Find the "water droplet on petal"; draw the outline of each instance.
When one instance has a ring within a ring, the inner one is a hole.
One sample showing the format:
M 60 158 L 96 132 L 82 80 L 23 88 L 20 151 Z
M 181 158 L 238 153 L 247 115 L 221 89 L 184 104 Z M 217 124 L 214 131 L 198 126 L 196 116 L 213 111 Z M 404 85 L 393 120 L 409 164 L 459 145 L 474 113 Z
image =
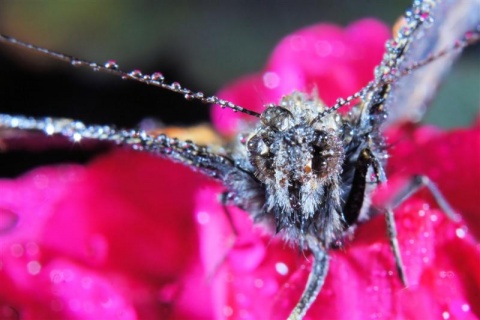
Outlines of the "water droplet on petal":
M 197 222 L 201 225 L 203 225 L 207 224 L 210 220 L 210 216 L 207 212 L 201 211 L 197 213 L 196 218 Z
M 27 263 L 27 267 L 28 273 L 32 275 L 36 275 L 40 273 L 42 267 L 40 263 L 38 261 L 34 260 Z
M 442 311 L 442 319 L 446 320 L 450 319 L 450 313 L 448 311 L 444 311 L 443 313 Z
M 11 245 L 10 250 L 12 256 L 16 258 L 22 257 L 24 253 L 24 249 L 22 245 L 18 243 L 15 243 Z
M 289 270 L 288 266 L 284 263 L 282 262 L 278 262 L 275 264 L 275 268 L 277 272 L 278 273 L 284 276 L 288 274 Z
M 469 304 L 465 304 L 467 303 L 463 304 L 462 305 L 461 307 L 462 311 L 467 312 L 471 311 L 470 310 L 470 308 Z
M 233 314 L 233 308 L 229 306 L 224 306 L 223 309 L 223 315 L 226 317 L 231 317 Z
M 467 228 L 465 227 L 460 227 L 456 229 L 455 233 L 457 237 L 462 239 L 465 238 L 467 232 Z
M 270 89 L 274 89 L 277 88 L 280 83 L 280 78 L 277 73 L 273 72 L 266 72 L 263 76 L 263 82 L 264 86 Z
M 3 233 L 11 231 L 17 224 L 18 220 L 18 215 L 12 211 L 5 208 L 0 208 L 0 234 Z
M 57 269 L 52 269 L 54 270 L 51 270 L 49 275 L 51 283 L 60 283 L 63 279 L 63 272 Z

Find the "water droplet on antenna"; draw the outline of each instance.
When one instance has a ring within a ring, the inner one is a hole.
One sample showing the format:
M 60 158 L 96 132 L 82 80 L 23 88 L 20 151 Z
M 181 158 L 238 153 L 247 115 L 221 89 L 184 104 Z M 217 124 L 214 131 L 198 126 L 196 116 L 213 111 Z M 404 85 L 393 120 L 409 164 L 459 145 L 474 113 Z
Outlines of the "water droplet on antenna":
M 151 75 L 151 79 L 154 81 L 163 82 L 165 78 L 164 77 L 161 72 L 156 72 Z
M 142 73 L 141 71 L 136 69 L 136 70 L 131 71 L 129 74 L 129 76 L 133 77 L 134 78 L 140 78 L 142 77 Z
M 115 60 L 110 60 L 108 61 L 104 64 L 105 68 L 113 70 L 118 70 L 119 67 Z

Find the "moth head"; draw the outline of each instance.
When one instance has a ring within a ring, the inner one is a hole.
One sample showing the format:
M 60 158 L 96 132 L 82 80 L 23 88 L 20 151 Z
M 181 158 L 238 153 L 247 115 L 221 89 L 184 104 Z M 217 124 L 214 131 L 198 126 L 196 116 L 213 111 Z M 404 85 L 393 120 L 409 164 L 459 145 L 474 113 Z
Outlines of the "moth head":
M 341 171 L 344 151 L 341 139 L 338 135 L 338 124 L 330 118 L 323 122 L 314 119 L 323 108 L 319 101 L 303 95 L 293 94 L 284 98 L 280 106 L 269 106 L 260 116 L 260 120 L 255 132 L 247 142 L 247 149 L 250 162 L 255 169 L 256 177 L 279 195 L 277 200 L 283 208 L 303 206 L 305 195 L 314 192 L 321 192 L 322 186 L 332 180 L 337 178 Z

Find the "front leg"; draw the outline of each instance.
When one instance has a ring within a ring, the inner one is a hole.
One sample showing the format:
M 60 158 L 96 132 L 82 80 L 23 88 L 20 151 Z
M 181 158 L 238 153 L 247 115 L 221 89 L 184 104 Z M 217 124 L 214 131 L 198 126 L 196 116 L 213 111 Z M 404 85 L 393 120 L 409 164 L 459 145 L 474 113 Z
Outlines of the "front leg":
M 386 181 L 386 178 L 381 164 L 369 148 L 365 148 L 360 153 L 357 160 L 351 189 L 344 207 L 343 208 L 343 213 L 346 226 L 348 227 L 356 223 L 364 204 L 365 194 L 366 190 L 368 169 L 372 166 L 376 177 L 376 182 L 379 183 Z
M 376 182 L 379 183 L 386 181 L 382 166 L 370 149 L 366 148 L 360 152 L 359 158 L 358 157 L 351 190 L 343 210 L 346 225 L 351 226 L 357 221 L 364 203 L 365 193 L 367 181 L 367 176 L 369 168 L 372 167 L 376 178 Z M 393 213 L 391 206 L 386 206 L 386 214 L 387 232 L 390 244 L 394 255 L 397 271 L 402 282 L 407 287 L 407 282 L 405 274 L 404 265 L 401 257 L 396 228 Z M 397 200 L 404 201 L 404 196 L 402 196 Z M 409 196 L 411 193 L 406 192 L 404 195 Z
M 315 300 L 324 284 L 328 272 L 329 260 L 328 253 L 322 244 L 312 237 L 308 237 L 307 242 L 309 248 L 314 258 L 312 268 L 305 288 L 299 301 L 287 319 L 288 320 L 302 320 L 311 305 Z

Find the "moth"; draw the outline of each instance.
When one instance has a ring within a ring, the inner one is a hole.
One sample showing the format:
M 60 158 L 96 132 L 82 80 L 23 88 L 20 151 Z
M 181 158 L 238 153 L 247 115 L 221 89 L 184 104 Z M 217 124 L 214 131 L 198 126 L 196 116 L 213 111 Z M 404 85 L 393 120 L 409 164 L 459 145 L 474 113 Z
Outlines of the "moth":
M 395 38 L 387 42 L 384 58 L 376 69 L 373 80 L 359 91 L 348 97 L 339 98 L 333 106 L 324 105 L 314 92 L 290 92 L 280 100 L 266 105 L 264 111 L 259 113 L 225 100 L 186 88 L 176 82 L 168 82 L 161 73 L 143 74 L 139 71 L 123 72 L 113 60 L 102 65 L 45 49 L 1 34 L 0 41 L 33 50 L 78 66 L 82 66 L 181 94 L 187 99 L 212 104 L 257 118 L 258 122 L 221 151 L 164 135 L 150 135 L 146 131 L 119 129 L 103 125 L 88 125 L 76 120 L 57 118 L 36 118 L 20 115 L 0 114 L 0 128 L 11 130 L 39 131 L 49 136 L 62 136 L 74 142 L 92 139 L 107 142 L 158 155 L 187 166 L 222 183 L 226 190 L 222 198 L 225 205 L 234 205 L 249 213 L 255 223 L 262 224 L 287 241 L 311 252 L 314 262 L 305 290 L 288 319 L 302 319 L 322 288 L 328 272 L 328 251 L 344 238 L 360 220 L 367 220 L 373 215 L 368 198 L 377 185 L 386 181 L 384 170 L 388 157 L 387 144 L 383 136 L 384 127 L 396 122 L 414 122 L 421 118 L 438 82 L 456 54 L 468 45 L 478 41 L 480 34 L 480 2 L 476 0 L 440 1 L 415 1 L 404 17 L 405 21 Z M 390 203 L 384 207 L 391 246 L 402 283 L 407 283 L 397 239 L 392 209 L 420 187 L 427 186 L 439 204 L 452 219 L 457 217 L 432 182 L 424 177 L 414 177 L 409 185 Z M 348 113 L 338 112 L 350 104 L 354 105 Z

